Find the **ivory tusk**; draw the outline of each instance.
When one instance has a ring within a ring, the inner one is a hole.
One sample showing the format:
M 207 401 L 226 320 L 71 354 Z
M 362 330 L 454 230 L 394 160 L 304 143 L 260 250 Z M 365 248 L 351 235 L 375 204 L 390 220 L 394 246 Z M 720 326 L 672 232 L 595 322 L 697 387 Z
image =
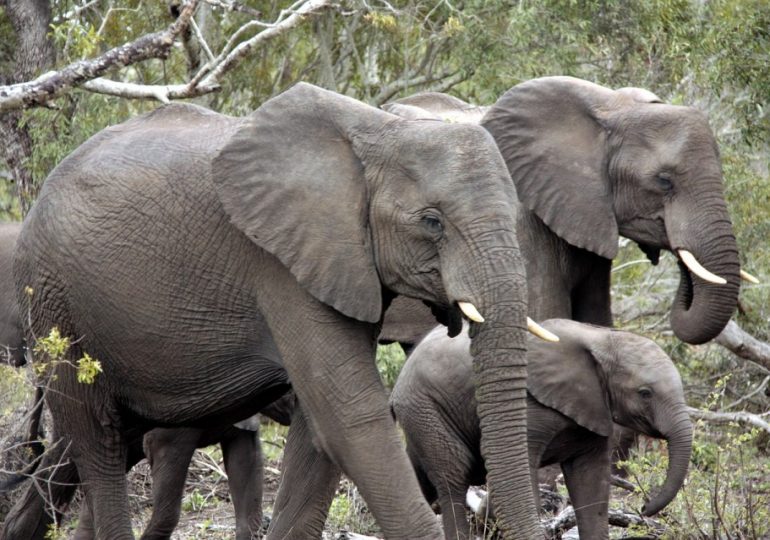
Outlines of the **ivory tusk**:
M 483 317 L 478 311 L 476 307 L 472 303 L 468 302 L 464 302 L 460 301 L 462 302 L 458 302 L 458 306 L 461 310 L 471 321 L 479 323 L 483 323 L 485 319 Z
M 754 276 L 742 269 L 740 271 L 740 276 L 743 280 L 753 284 L 759 284 L 760 280 Z
M 686 250 L 678 250 L 678 254 L 683 262 L 693 274 L 708 282 L 718 284 L 726 284 L 727 282 L 725 279 L 714 274 L 705 269 L 697 260 L 692 253 Z
M 527 327 L 530 332 L 534 335 L 544 340 L 550 342 L 559 342 L 560 340 L 558 336 L 543 327 L 537 323 L 529 317 L 527 317 Z

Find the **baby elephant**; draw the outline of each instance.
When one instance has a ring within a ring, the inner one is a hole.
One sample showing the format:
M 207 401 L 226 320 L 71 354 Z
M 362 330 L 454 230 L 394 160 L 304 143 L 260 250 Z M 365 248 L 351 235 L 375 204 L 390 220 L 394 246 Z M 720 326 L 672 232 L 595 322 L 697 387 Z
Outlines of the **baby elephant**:
M 552 319 L 542 324 L 562 339 L 557 344 L 530 338 L 528 345 L 528 446 L 530 463 L 540 467 L 559 462 L 574 507 L 581 538 L 609 538 L 608 511 L 610 468 L 609 444 L 613 421 L 655 438 L 668 440 L 669 466 L 664 486 L 645 505 L 643 513 L 650 516 L 665 507 L 674 497 L 684 481 L 691 453 L 692 427 L 687 411 L 680 377 L 670 358 L 652 341 L 632 333 L 587 325 L 568 320 Z M 467 333 L 450 340 L 444 328 L 436 328 L 421 342 L 407 360 L 391 396 L 391 410 L 405 432 L 407 449 L 426 498 L 440 504 L 446 539 L 467 538 L 469 527 L 465 517 L 464 499 L 468 486 L 485 483 L 486 472 L 481 454 L 481 439 L 472 379 L 472 364 Z M 536 467 L 532 467 L 533 485 L 536 486 Z M 494 501 L 499 505 L 510 501 Z

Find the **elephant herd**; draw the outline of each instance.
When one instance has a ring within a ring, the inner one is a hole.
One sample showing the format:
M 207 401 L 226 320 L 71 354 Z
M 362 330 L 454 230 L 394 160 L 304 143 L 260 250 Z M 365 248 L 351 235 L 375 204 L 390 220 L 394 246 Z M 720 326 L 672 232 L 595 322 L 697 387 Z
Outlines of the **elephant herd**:
M 682 341 L 697 344 L 713 339 L 726 325 L 737 303 L 741 273 L 736 243 L 726 207 L 718 148 L 704 115 L 693 108 L 666 104 L 642 88 L 611 89 L 570 77 L 544 77 L 514 86 L 491 107 L 477 107 L 443 94 L 423 93 L 377 108 L 302 82 L 268 101 L 248 117 L 234 118 L 191 105 L 171 104 L 95 134 L 53 169 L 23 224 L 0 227 L 0 336 L 15 366 L 25 361 L 22 337 L 47 336 L 54 327 L 72 340 L 63 360 L 52 364 L 44 396 L 53 421 L 52 441 L 27 488 L 6 519 L 0 539 L 42 539 L 67 506 L 77 483 L 85 492 L 76 539 L 132 539 L 125 471 L 147 454 L 153 469 L 155 513 L 142 538 L 169 538 L 177 522 L 186 468 L 195 446 L 221 442 L 236 514 L 237 540 L 261 536 L 261 460 L 256 426 L 240 423 L 260 411 L 290 426 L 268 538 L 319 538 L 341 473 L 354 481 L 386 539 L 466 538 L 465 491 L 470 484 L 488 483 L 493 509 L 504 538 L 541 538 L 533 480 L 537 466 L 560 463 L 583 538 L 607 538 L 611 434 L 624 428 L 669 441 L 667 479 L 642 510 L 648 516 L 668 505 L 684 482 L 693 434 L 677 369 L 650 339 L 611 328 L 610 271 L 620 235 L 635 242 L 655 265 L 663 249 L 679 258 L 680 282 L 671 307 L 671 328 Z M 377 342 L 397 342 L 412 351 L 389 397 L 374 364 Z M 102 370 L 90 385 L 78 381 L 76 362 L 86 354 L 101 361 Z M 443 529 L 429 503 L 440 506 Z

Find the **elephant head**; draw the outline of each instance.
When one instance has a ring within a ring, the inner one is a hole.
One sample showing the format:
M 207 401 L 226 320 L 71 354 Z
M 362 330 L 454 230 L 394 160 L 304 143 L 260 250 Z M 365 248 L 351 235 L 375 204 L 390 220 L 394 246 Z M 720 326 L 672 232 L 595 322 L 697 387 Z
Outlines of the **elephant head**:
M 673 251 L 679 257 L 680 283 L 671 311 L 672 330 L 684 341 L 696 344 L 713 339 L 726 325 L 737 303 L 740 270 L 736 244 L 725 202 L 719 152 L 705 116 L 693 108 L 663 104 L 652 92 L 634 88 L 613 90 L 571 77 L 547 77 L 518 84 L 501 97 L 482 119 L 482 125 L 492 133 L 505 159 L 522 203 L 539 217 L 556 234 L 573 245 L 610 259 L 617 255 L 619 234 L 637 242 L 653 263 L 657 263 L 661 248 Z
M 611 436 L 613 422 L 653 437 L 666 439 L 668 443 L 669 462 L 666 480 L 658 492 L 652 496 L 643 509 L 644 515 L 653 515 L 665 507 L 682 487 L 688 467 L 692 443 L 692 424 L 689 417 L 680 376 L 671 359 L 651 340 L 632 333 L 593 326 L 562 319 L 552 319 L 542 324 L 562 338 L 560 342 L 547 344 L 530 339 L 528 374 L 528 390 L 535 399 L 571 418 L 581 426 L 601 435 Z M 565 361 L 553 362 L 554 355 L 560 355 Z
M 480 126 L 428 121 L 410 121 L 306 84 L 298 84 L 244 119 L 212 164 L 218 195 L 233 224 L 258 245 L 276 256 L 308 292 L 349 318 L 376 324 L 393 293 L 421 299 L 435 307 L 455 335 L 461 328 L 461 309 L 473 322 L 471 328 L 483 446 L 494 496 L 513 501 L 511 514 L 500 516 L 508 530 L 524 530 L 529 537 L 537 530 L 536 513 L 529 486 L 525 423 L 525 348 L 526 288 L 514 227 L 517 208 L 514 187 L 492 137 Z M 517 399 L 503 407 L 495 397 L 510 391 Z

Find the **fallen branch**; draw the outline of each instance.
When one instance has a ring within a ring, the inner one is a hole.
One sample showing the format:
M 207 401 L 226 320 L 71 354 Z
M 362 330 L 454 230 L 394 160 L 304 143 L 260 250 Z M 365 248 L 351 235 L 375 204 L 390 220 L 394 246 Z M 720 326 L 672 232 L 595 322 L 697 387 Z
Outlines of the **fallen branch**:
M 94 59 L 82 60 L 71 64 L 61 70 L 47 73 L 32 81 L 0 87 L 0 112 L 16 109 L 43 105 L 74 87 L 80 86 L 88 81 L 99 77 L 109 70 L 134 64 L 152 58 L 166 58 L 176 38 L 188 25 L 199 0 L 188 0 L 183 6 L 177 19 L 166 30 L 143 36 L 134 41 L 112 49 Z
M 722 412 L 706 411 L 693 408 L 688 408 L 688 412 L 693 419 L 699 419 L 713 423 L 722 424 L 734 422 L 748 424 L 764 430 L 770 433 L 770 423 L 764 420 L 761 416 L 743 411 L 741 412 Z
M 659 538 L 665 531 L 665 527 L 658 522 L 650 518 L 646 518 L 637 514 L 628 513 L 621 510 L 610 509 L 608 514 L 609 524 L 613 526 L 627 528 L 631 526 L 646 526 L 649 530 L 648 535 L 644 538 Z M 555 517 L 544 522 L 544 529 L 549 538 L 559 538 L 565 532 L 573 528 L 577 525 L 574 509 L 572 506 L 568 506 Z
M 752 361 L 760 365 L 766 369 L 770 369 L 770 345 L 755 338 L 740 328 L 740 326 L 731 319 L 725 328 L 715 339 L 716 342 L 729 350 L 739 357 Z

